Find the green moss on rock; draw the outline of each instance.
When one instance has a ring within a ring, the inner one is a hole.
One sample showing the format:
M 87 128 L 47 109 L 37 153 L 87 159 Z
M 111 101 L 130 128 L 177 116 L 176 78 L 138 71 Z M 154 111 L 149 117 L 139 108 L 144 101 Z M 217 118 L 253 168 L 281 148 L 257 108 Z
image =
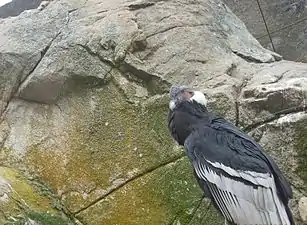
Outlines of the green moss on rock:
M 182 150 L 175 147 L 167 128 L 167 102 L 138 106 L 128 103 L 123 95 L 116 86 L 111 83 L 102 88 L 84 92 L 75 93 L 71 101 L 71 126 L 67 128 L 67 140 L 58 149 L 50 149 L 39 146 L 32 146 L 27 153 L 27 166 L 35 173 L 59 195 L 63 204 L 72 212 L 78 213 L 79 217 L 88 224 L 119 224 L 164 224 L 178 219 L 183 225 L 190 219 L 191 213 L 202 195 L 201 190 L 196 184 L 188 161 L 184 160 L 156 170 L 143 177 L 136 179 L 102 200 L 97 204 L 91 205 L 107 193 L 130 179 L 176 159 L 182 155 Z
M 51 215 L 47 213 L 29 212 L 28 214 L 27 212 L 27 217 L 31 219 L 44 225 L 65 225 L 69 224 L 69 221 L 68 221 L 62 217 L 61 216 Z
M 57 193 L 63 193 L 62 198 L 64 203 L 74 212 L 86 206 L 95 200 L 119 179 L 126 179 L 148 169 L 177 157 L 183 152 L 176 150 L 167 129 L 167 105 L 142 107 L 133 105 L 127 102 L 125 98 L 115 85 L 111 84 L 90 93 L 80 93 L 79 97 L 74 96 L 73 103 L 75 107 L 72 116 L 73 123 L 68 132 L 68 139 L 62 149 L 45 149 L 40 146 L 33 146 L 27 153 L 27 163 L 30 168 Z
M 157 169 L 137 179 L 130 182 L 123 187 L 117 190 L 102 200 L 86 210 L 78 214 L 79 219 L 87 224 L 97 224 L 101 221 L 109 225 L 121 224 L 130 225 L 148 224 L 152 225 L 171 224 L 175 221 L 179 224 L 188 224 L 202 197 L 202 192 L 196 183 L 191 168 L 190 163 L 187 158 L 183 158 L 172 163 Z M 206 225 L 218 224 L 215 219 L 220 219 L 219 215 L 212 210 L 209 216 L 215 220 L 206 217 L 208 202 L 204 201 L 203 211 L 199 211 L 199 216 L 205 219 L 200 223 L 193 223 L 193 225 L 199 224 Z
M 41 213 L 52 216 L 57 216 L 59 215 L 58 211 L 53 208 L 51 199 L 45 196 L 39 194 L 39 191 L 34 188 L 23 175 L 16 170 L 9 168 L 4 167 L 0 167 L 0 177 L 6 181 L 10 186 L 10 191 L 6 194 L 8 195 L 8 199 L 0 203 L 1 207 L 0 221 L 10 224 L 16 224 L 11 222 L 18 221 L 23 218 L 27 217 L 28 212 L 32 212 Z
M 189 225 L 195 225 L 193 224 L 200 225 L 223 225 L 224 223 L 224 219 L 221 215 L 221 214 L 217 212 L 212 203 L 208 202 L 210 201 L 206 199 L 203 199 L 196 212 L 195 212 L 193 217 L 188 224 Z
M 298 164 L 297 168 L 297 172 L 302 179 L 303 179 L 306 184 L 307 182 L 307 119 L 305 119 L 298 124 L 295 131 L 296 135 L 296 140 L 295 140 L 297 152 L 298 156 L 297 155 Z

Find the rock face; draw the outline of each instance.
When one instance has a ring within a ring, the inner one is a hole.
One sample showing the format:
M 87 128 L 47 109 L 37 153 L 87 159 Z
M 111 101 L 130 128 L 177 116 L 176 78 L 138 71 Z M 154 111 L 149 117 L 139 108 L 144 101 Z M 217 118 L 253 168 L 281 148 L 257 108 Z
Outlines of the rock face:
M 29 177 L 24 177 L 23 174 L 13 169 L 5 167 L 0 167 L 0 199 L 1 211 L 0 224 L 16 224 L 17 221 L 30 225 L 31 224 L 38 224 L 39 222 L 45 222 L 47 218 L 50 221 L 56 221 L 60 224 L 70 224 L 70 222 L 62 217 L 58 210 L 54 209 L 53 206 L 52 200 L 44 194 L 49 191 L 45 189 L 43 194 L 43 189 L 39 190 L 32 185 L 37 181 L 34 179 L 29 179 Z M 40 221 L 35 223 L 34 219 Z
M 30 207 L 16 212 L 2 204 L 0 219 L 5 222 L 11 217 L 24 223 L 61 224 L 123 224 L 127 225 L 194 224 L 222 224 L 223 220 L 202 194 L 193 177 L 191 167 L 182 150 L 176 146 L 168 134 L 166 120 L 168 101 L 167 91 L 172 83 L 185 84 L 205 92 L 210 102 L 210 107 L 251 133 L 280 164 L 293 186 L 295 197 L 291 204 L 298 225 L 303 223 L 299 213 L 298 201 L 307 194 L 306 149 L 307 132 L 306 125 L 307 65 L 283 60 L 279 55 L 263 48 L 225 4 L 217 0 L 203 0 L 135 1 L 63 0 L 51 2 L 46 8 L 26 11 L 18 16 L 0 20 L 0 84 L 1 99 L 0 103 L 1 121 L 0 131 L 1 159 L 3 168 L 14 168 L 38 197 L 45 207 Z M 9 196 L 11 181 L 0 173 L 0 199 L 11 204 Z M 22 199 L 27 203 L 27 194 Z
M 0 18 L 4 18 L 17 16 L 25 10 L 34 9 L 38 7 L 42 1 L 40 0 L 12 0 L 12 1 L 8 3 L 1 7 L 0 8 Z
M 223 0 L 233 11 L 246 24 L 248 29 L 264 47 L 273 50 L 282 55 L 284 59 L 303 62 L 307 63 L 307 55 L 306 48 L 307 44 L 306 39 L 306 31 L 307 22 L 306 0 L 258 0 L 254 1 L 246 0 Z

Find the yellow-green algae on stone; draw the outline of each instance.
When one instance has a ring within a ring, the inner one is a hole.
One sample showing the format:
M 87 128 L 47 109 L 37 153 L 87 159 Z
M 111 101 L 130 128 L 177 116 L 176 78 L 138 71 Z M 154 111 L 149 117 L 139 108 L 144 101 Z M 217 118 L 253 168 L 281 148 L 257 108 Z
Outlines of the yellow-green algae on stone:
M 52 218 L 59 217 L 59 213 L 52 206 L 52 201 L 48 197 L 41 195 L 37 189 L 30 185 L 26 178 L 20 173 L 16 170 L 10 168 L 4 167 L 0 167 L 0 177 L 4 183 L 2 183 L 2 188 L 7 187 L 9 191 L 2 193 L 4 198 L 0 201 L 0 224 L 17 224 L 26 218 L 31 214 L 40 214 L 46 217 Z
M 99 224 L 118 225 L 141 225 L 145 224 L 154 225 L 172 224 L 176 221 L 176 224 L 188 224 L 192 219 L 199 203 L 202 199 L 202 192 L 195 182 L 189 160 L 185 157 L 172 163 L 157 169 L 145 175 L 130 182 L 91 207 L 77 215 L 79 219 L 89 225 Z M 210 220 L 210 217 L 205 217 L 209 202 L 204 201 L 203 211 L 198 211 L 200 217 L 204 217 L 202 223 L 193 223 L 193 225 L 204 224 L 211 225 L 218 224 L 220 217 L 215 211 L 211 211 L 209 214 L 213 220 Z M 211 216 L 216 215 L 216 217 Z
M 174 144 L 168 133 L 166 120 L 167 114 L 167 105 L 159 107 L 149 107 L 144 108 L 128 103 L 123 95 L 112 83 L 102 88 L 77 94 L 72 98 L 72 123 L 68 131 L 68 138 L 62 148 L 52 149 L 44 149 L 42 145 L 30 148 L 26 155 L 28 167 L 53 189 L 62 196 L 63 202 L 73 213 L 87 206 L 106 192 L 111 187 L 151 168 L 178 157 L 182 152 L 175 149 Z
M 78 213 L 78 217 L 90 224 L 161 224 L 168 223 L 178 217 L 183 225 L 189 218 L 190 214 L 201 198 L 201 190 L 195 183 L 190 166 L 187 161 L 180 162 L 177 166 L 167 166 L 154 171 L 162 171 L 158 175 L 154 172 L 137 179 L 107 197 L 97 205 L 92 203 L 102 198 L 114 189 L 131 179 L 154 169 L 168 162 L 174 161 L 182 155 L 182 151 L 174 147 L 174 143 L 167 130 L 167 102 L 157 105 L 137 106 L 127 102 L 125 97 L 117 87 L 111 83 L 101 88 L 74 94 L 70 101 L 71 113 L 71 126 L 67 128 L 68 139 L 60 147 L 55 149 L 45 148 L 41 145 L 29 148 L 26 157 L 27 165 L 30 171 L 38 175 L 61 199 L 63 204 L 72 212 Z M 120 194 L 126 189 L 129 195 Z M 101 207 L 102 202 L 107 202 Z
M 201 203 L 195 213 L 193 217 L 187 225 L 221 225 L 225 223 L 224 219 L 221 215 L 221 214 L 217 212 L 212 203 L 207 199 L 203 199 Z M 177 223 L 173 224 L 176 225 L 176 224 Z

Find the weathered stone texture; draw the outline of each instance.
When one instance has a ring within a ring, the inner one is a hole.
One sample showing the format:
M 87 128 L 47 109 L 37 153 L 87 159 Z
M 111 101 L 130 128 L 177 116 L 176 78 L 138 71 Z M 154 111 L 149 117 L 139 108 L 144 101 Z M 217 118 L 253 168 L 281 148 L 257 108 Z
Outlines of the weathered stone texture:
M 305 168 L 307 132 L 303 125 L 306 117 L 306 83 L 307 65 L 283 60 L 279 55 L 264 48 L 247 30 L 245 26 L 222 1 L 207 0 L 131 1 L 126 0 L 106 1 L 93 0 L 83 1 L 60 0 L 50 2 L 45 8 L 26 11 L 18 16 L 0 20 L 0 63 L 1 123 L 0 128 L 1 160 L 2 166 L 13 168 L 20 172 L 28 185 L 39 193 L 44 193 L 55 208 L 55 215 L 49 215 L 44 207 L 32 207 L 28 210 L 10 211 L 11 216 L 19 220 L 18 214 L 24 215 L 19 219 L 25 223 L 41 223 L 54 221 L 58 224 L 66 224 L 65 219 L 78 224 L 143 224 L 170 224 L 201 225 L 224 224 L 222 219 L 203 196 L 193 177 L 191 167 L 181 148 L 175 145 L 168 132 L 166 122 L 169 87 L 174 83 L 188 85 L 202 91 L 207 95 L 210 107 L 251 133 L 277 161 L 290 179 L 295 191 L 295 199 L 290 203 L 299 225 L 304 218 L 300 217 L 299 200 L 306 195 L 306 173 Z M 7 193 L 7 180 L 0 178 L 0 192 Z M 0 199 L 9 200 L 4 193 Z M 5 221 L 8 217 L 0 215 L 1 220 Z
M 306 22 L 307 16 L 306 5 L 306 1 L 302 0 L 259 0 L 255 1 L 243 0 L 223 0 L 247 26 L 248 30 L 252 33 L 265 48 L 276 51 L 278 54 L 282 55 L 284 59 L 303 62 L 307 62 L 307 55 L 306 48 L 307 44 L 306 39 Z

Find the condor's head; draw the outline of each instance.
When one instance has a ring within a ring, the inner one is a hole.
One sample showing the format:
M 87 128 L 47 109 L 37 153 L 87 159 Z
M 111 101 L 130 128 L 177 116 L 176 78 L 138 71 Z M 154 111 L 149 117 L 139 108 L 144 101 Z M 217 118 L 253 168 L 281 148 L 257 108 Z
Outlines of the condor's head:
M 170 110 L 173 110 L 179 105 L 183 102 L 188 101 L 188 102 L 192 102 L 194 101 L 205 107 L 207 106 L 207 100 L 205 96 L 202 92 L 194 90 L 186 86 L 175 86 L 175 85 L 170 88 L 170 101 L 169 106 Z
M 189 135 L 192 131 L 200 122 L 205 120 L 208 112 L 206 107 L 207 105 L 207 100 L 205 96 L 202 92 L 191 89 L 185 86 L 172 86 L 170 90 L 170 100 L 169 107 L 170 109 L 168 117 L 168 127 L 171 134 L 174 139 L 181 145 L 183 145 L 185 140 Z

